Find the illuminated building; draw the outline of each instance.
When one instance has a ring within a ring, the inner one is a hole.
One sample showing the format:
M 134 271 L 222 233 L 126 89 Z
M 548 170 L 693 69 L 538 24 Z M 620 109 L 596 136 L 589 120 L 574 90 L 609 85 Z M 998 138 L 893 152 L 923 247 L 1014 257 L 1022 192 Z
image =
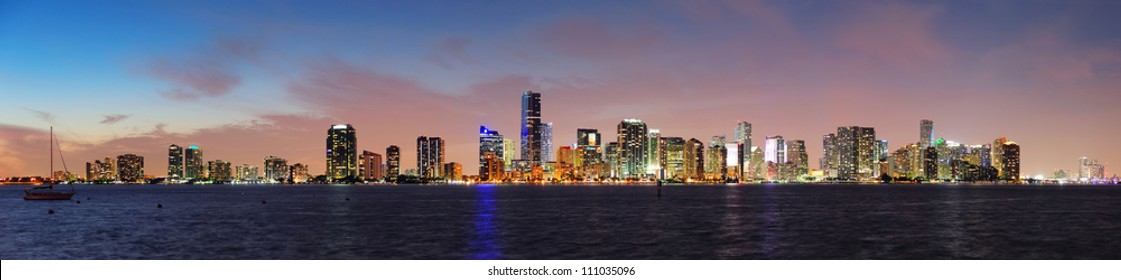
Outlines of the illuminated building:
M 733 142 L 734 143 L 725 143 L 724 145 L 726 153 L 725 164 L 726 169 L 725 173 L 725 177 L 734 178 L 739 178 L 742 174 L 741 170 L 743 155 L 742 144 Z
M 200 179 L 204 178 L 204 166 L 205 162 L 203 159 L 203 151 L 197 146 L 189 146 L 185 151 L 184 179 L 188 180 L 195 179 Z
M 216 182 L 228 182 L 232 181 L 231 166 L 230 162 L 219 160 L 209 161 L 207 166 L 208 166 L 209 179 Z
M 665 137 L 663 142 L 665 143 L 665 177 L 680 180 L 688 178 L 686 174 L 684 165 L 685 159 L 685 149 L 686 141 L 680 137 Z
M 103 160 L 96 160 L 92 163 L 87 162 L 86 166 L 87 166 L 86 178 L 90 181 L 115 181 L 117 178 L 117 169 L 116 160 L 107 157 Z
M 529 91 L 525 91 L 522 96 L 521 127 L 521 160 L 529 161 L 533 164 L 539 164 L 543 162 L 542 153 L 542 145 L 543 129 L 541 119 L 541 94 L 536 92 Z
M 620 146 L 618 142 L 609 142 L 605 149 L 605 160 L 608 165 L 608 169 L 609 177 L 619 177 L 621 173 L 620 156 L 619 154 Z
M 144 175 L 143 169 L 144 167 L 144 157 L 132 154 L 125 154 L 117 157 L 117 170 L 118 174 L 117 176 L 120 181 L 127 182 L 137 182 L 143 179 Z
M 289 167 L 289 173 L 288 178 L 290 178 L 293 183 L 305 183 L 310 180 L 310 175 L 308 171 L 307 165 L 299 163 L 295 163 Z
M 1104 166 L 1096 160 L 1085 157 L 1081 157 L 1079 160 L 1079 168 L 1078 179 L 1092 180 L 1099 179 L 1105 179 L 1105 173 Z
M 741 174 L 737 177 L 744 178 L 749 178 L 749 170 L 751 162 L 751 154 L 750 149 L 753 145 L 752 140 L 752 123 L 740 120 L 737 124 L 734 130 L 734 134 L 733 136 L 735 143 L 741 144 L 739 152 L 743 155 L 739 162 L 741 165 Z
M 541 161 L 543 162 L 556 161 L 552 153 L 553 143 L 552 145 L 553 123 L 549 122 L 542 125 L 541 142 Z
M 655 178 L 660 178 L 662 166 L 664 159 L 663 154 L 664 150 L 664 146 L 661 141 L 661 135 L 659 129 L 649 129 L 647 133 L 646 158 L 645 169 L 645 174 L 654 175 Z
M 723 138 L 714 137 L 705 153 L 706 159 L 704 163 L 706 179 L 715 180 L 721 180 L 725 178 L 727 153 L 727 149 L 722 142 Z
M 685 179 L 696 180 L 703 180 L 705 168 L 704 144 L 700 141 L 694 138 L 692 138 L 685 142 L 683 153 L 683 166 L 685 175 Z
M 484 152 L 483 157 L 485 164 L 481 164 L 486 168 L 480 170 L 479 179 L 484 182 L 496 182 L 504 180 L 504 170 L 502 158 L 493 152 Z
M 442 174 L 444 179 L 450 181 L 461 181 L 463 177 L 462 170 L 462 164 L 454 162 L 450 162 L 443 165 L 443 170 Z
M 585 177 L 595 177 L 595 170 L 603 161 L 602 157 L 603 151 L 601 134 L 596 129 L 580 128 L 577 131 L 576 152 L 574 166 L 577 170 L 575 171 Z
M 923 151 L 923 168 L 924 178 L 929 181 L 938 180 L 938 154 L 936 146 L 927 146 Z
M 786 157 L 793 167 L 791 173 L 795 177 L 807 174 L 809 170 L 808 155 L 806 151 L 804 140 L 793 140 L 786 143 L 787 152 L 786 153 Z
M 439 137 L 418 136 L 417 141 L 417 170 L 420 177 L 427 178 L 442 178 L 443 168 L 445 161 L 445 148 L 444 141 Z
M 925 149 L 927 147 L 931 146 L 933 140 L 933 136 L 934 124 L 932 120 L 927 120 L 925 119 L 920 121 L 920 147 Z
M 259 181 L 259 170 L 257 166 L 253 166 L 246 164 L 235 167 L 235 181 Z
M 784 163 L 788 161 L 786 157 L 786 144 L 782 136 L 781 135 L 777 136 L 772 136 L 766 137 L 765 143 L 764 160 L 765 162 L 778 163 Z
M 757 146 L 753 146 L 751 149 L 751 157 L 752 163 L 750 164 L 751 170 L 749 171 L 751 176 L 750 180 L 755 180 L 759 179 L 763 177 L 767 169 L 767 165 L 764 161 L 764 157 L 765 157 L 763 149 Z
M 381 180 L 384 176 L 382 161 L 382 155 L 369 151 L 364 150 L 359 158 L 360 173 L 359 177 L 363 180 L 370 181 L 376 181 Z
M 1005 141 L 999 145 L 994 145 L 993 150 L 999 152 L 1001 165 L 998 169 L 998 175 L 999 179 L 1007 181 L 1020 181 L 1020 147 L 1017 143 L 1009 141 Z
M 265 172 L 264 181 L 269 182 L 285 182 L 288 178 L 288 167 L 287 160 L 276 156 L 269 156 L 264 158 L 264 168 Z
M 875 167 L 873 164 L 873 154 L 876 149 L 875 144 L 875 132 L 874 128 L 867 127 L 849 126 L 851 127 L 839 127 L 836 135 L 837 165 L 838 177 L 845 180 L 867 180 L 873 177 Z
M 488 170 L 492 170 L 492 167 L 487 165 L 493 162 L 487 160 L 487 153 L 493 153 L 495 157 L 500 159 L 504 158 L 505 146 L 503 136 L 497 131 L 488 129 L 484 126 L 480 126 L 479 145 L 479 174 L 481 175 Z M 504 169 L 506 166 L 499 166 L 498 169 Z
M 575 156 L 574 149 L 570 146 L 563 146 L 558 149 L 556 155 L 556 163 L 563 165 L 565 164 L 570 165 L 574 165 Z
M 637 119 L 625 119 L 617 125 L 619 151 L 618 149 L 619 172 L 619 177 L 624 178 L 635 178 L 640 177 L 646 174 L 646 169 L 648 149 L 647 127 L 645 123 Z
M 819 160 L 819 164 L 823 173 L 827 177 L 837 177 L 836 166 L 837 160 L 836 145 L 836 135 L 831 133 L 829 134 L 823 135 L 823 152 L 822 156 Z
M 354 178 L 358 178 L 358 173 L 356 133 L 354 128 L 349 124 L 337 124 L 331 126 L 327 132 L 326 143 L 326 174 L 329 180 L 340 180 L 349 177 Z
M 888 166 L 889 156 L 890 156 L 888 144 L 887 140 L 875 140 L 875 148 L 873 156 L 873 165 L 878 168 L 874 168 L 874 176 L 878 177 L 883 174 L 890 174 L 890 170 Z
M 386 180 L 395 182 L 398 177 L 401 173 L 400 156 L 400 151 L 399 147 L 394 145 L 389 145 L 386 150 Z
M 506 171 L 510 171 L 514 170 L 513 164 L 516 159 L 517 151 L 517 143 L 511 139 L 507 138 L 503 138 L 503 153 L 498 154 L 499 158 L 505 163 L 504 170 Z
M 167 180 L 178 180 L 183 178 L 184 174 L 184 151 L 182 147 L 174 144 L 169 145 L 168 169 L 168 173 Z

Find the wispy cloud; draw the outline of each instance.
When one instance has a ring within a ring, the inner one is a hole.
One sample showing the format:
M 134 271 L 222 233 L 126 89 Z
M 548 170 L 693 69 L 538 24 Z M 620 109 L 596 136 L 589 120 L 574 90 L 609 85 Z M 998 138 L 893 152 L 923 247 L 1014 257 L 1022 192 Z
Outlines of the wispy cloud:
M 105 118 L 99 123 L 102 124 L 114 124 L 129 118 L 132 115 L 115 114 L 111 114 L 113 115 L 108 115 L 102 116 Z
M 216 38 L 207 46 L 181 56 L 165 56 L 153 58 L 140 70 L 143 74 L 168 83 L 169 88 L 156 91 L 161 95 L 168 98 L 185 101 L 196 100 L 203 97 L 220 97 L 229 93 L 242 82 L 238 70 L 239 63 L 255 60 L 262 47 L 260 42 L 243 39 L 226 37 Z
M 56 119 L 56 115 L 53 114 L 48 112 L 33 109 L 27 108 L 21 108 L 32 113 L 38 118 L 44 121 L 48 122 L 52 122 Z

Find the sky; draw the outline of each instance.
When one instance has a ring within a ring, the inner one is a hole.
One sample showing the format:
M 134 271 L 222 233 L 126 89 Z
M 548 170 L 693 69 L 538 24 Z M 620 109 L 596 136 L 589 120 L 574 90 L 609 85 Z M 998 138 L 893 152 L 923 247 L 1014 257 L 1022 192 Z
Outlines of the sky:
M 706 140 L 715 135 L 730 135 L 740 119 L 754 124 L 754 145 L 761 146 L 766 135 L 805 140 L 813 169 L 822 153 L 821 137 L 841 126 L 871 126 L 893 149 L 918 141 L 920 119 L 935 121 L 935 136 L 966 144 L 985 144 L 1003 136 L 1022 145 L 1022 174 L 1033 176 L 1061 169 L 1077 171 L 1079 157 L 1086 156 L 1103 161 L 1109 174 L 1120 168 L 1121 40 L 1121 1 L 756 1 L 748 0 L 628 1 L 158 1 L 0 1 L 0 153 L 0 177 L 48 174 L 48 129 L 53 125 L 70 172 L 84 173 L 83 163 L 127 153 L 145 156 L 145 174 L 166 176 L 168 144 L 201 146 L 205 159 L 260 166 L 270 154 L 308 165 L 313 174 L 325 170 L 325 136 L 332 123 L 350 123 L 356 128 L 359 149 L 383 153 L 389 144 L 401 147 L 403 169 L 416 167 L 415 140 L 419 135 L 440 136 L 447 142 L 447 161 L 462 162 L 465 174 L 477 174 L 478 130 L 481 124 L 518 141 L 521 91 L 542 92 L 542 120 L 554 123 L 554 147 L 575 143 L 576 128 L 598 128 L 605 138 L 616 138 L 616 125 L 624 118 L 640 118 L 663 135 Z

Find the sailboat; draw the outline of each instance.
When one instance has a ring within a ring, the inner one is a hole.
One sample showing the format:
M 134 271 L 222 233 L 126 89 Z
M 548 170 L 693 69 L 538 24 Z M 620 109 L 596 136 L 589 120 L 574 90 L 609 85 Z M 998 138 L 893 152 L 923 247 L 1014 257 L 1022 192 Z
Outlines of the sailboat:
M 24 200 L 71 200 L 75 193 L 75 191 L 72 185 L 70 191 L 56 191 L 53 187 L 55 182 L 52 177 L 50 185 L 30 188 L 25 188 L 24 195 Z M 53 166 L 53 152 L 57 144 L 57 143 L 53 135 L 53 127 L 51 127 L 50 134 L 50 158 L 50 168 L 52 175 L 54 171 Z M 60 146 L 59 148 L 60 157 L 62 157 Z M 64 170 L 65 168 L 65 162 L 63 157 Z M 67 169 L 65 173 L 69 173 Z

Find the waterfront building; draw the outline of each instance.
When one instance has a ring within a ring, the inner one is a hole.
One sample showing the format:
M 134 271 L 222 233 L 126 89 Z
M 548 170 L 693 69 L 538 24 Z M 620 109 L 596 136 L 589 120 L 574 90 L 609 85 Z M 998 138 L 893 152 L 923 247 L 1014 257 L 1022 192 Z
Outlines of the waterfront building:
M 526 91 L 522 93 L 521 101 L 522 105 L 521 118 L 521 159 L 538 165 L 544 162 L 542 155 L 543 127 L 541 120 L 541 93 Z
M 836 147 L 836 135 L 832 133 L 824 135 L 822 138 L 823 142 L 823 151 L 822 156 L 819 160 L 820 168 L 825 176 L 829 178 L 837 177 L 837 173 L 836 166 L 838 161 Z
M 504 178 L 504 166 L 502 157 L 500 157 L 494 152 L 489 151 L 483 153 L 483 161 L 486 163 L 482 165 L 486 168 L 480 170 L 479 180 L 483 182 L 501 182 Z
M 248 164 L 243 164 L 235 167 L 235 181 L 259 181 L 259 170 L 257 166 L 253 166 Z
M 286 182 L 288 178 L 288 165 L 286 159 L 274 156 L 269 156 L 264 158 L 264 163 L 265 177 L 262 179 L 267 182 Z
M 1094 180 L 1105 179 L 1105 167 L 1096 160 L 1085 157 L 1081 157 L 1079 160 L 1079 170 L 1077 179 L 1082 180 Z
M 184 175 L 184 150 L 182 147 L 175 144 L 170 144 L 168 152 L 168 171 L 167 180 L 178 180 L 183 179 Z
M 382 155 L 370 151 L 364 150 L 359 158 L 360 173 L 359 176 L 362 180 L 371 181 L 380 181 L 384 176 L 383 172 Z
M 307 165 L 301 163 L 297 163 L 292 165 L 288 168 L 289 172 L 288 178 L 294 183 L 305 183 L 310 180 L 310 176 Z
M 444 169 L 442 173 L 444 179 L 448 181 L 460 181 L 463 179 L 462 168 L 462 164 L 454 162 L 445 163 L 442 168 Z
M 934 124 L 932 120 L 927 120 L 925 119 L 920 121 L 920 147 L 924 149 L 932 145 L 932 141 L 934 140 L 933 136 Z
M 515 170 L 513 166 L 514 162 L 517 158 L 518 152 L 518 144 L 514 140 L 507 138 L 503 138 L 503 154 L 498 154 L 499 158 L 505 163 L 504 170 L 509 171 Z
M 443 166 L 445 163 L 445 142 L 439 137 L 430 137 L 421 135 L 417 139 L 417 171 L 422 178 L 439 178 L 443 177 Z
M 844 180 L 868 180 L 873 178 L 876 167 L 873 163 L 873 154 L 876 149 L 875 144 L 876 137 L 874 128 L 868 127 L 848 126 L 850 127 L 839 127 L 836 136 L 837 165 L 838 177 Z
M 807 174 L 809 170 L 808 155 L 806 151 L 805 142 L 804 140 L 794 140 L 785 142 L 787 151 L 786 156 L 787 160 L 791 165 L 790 177 L 796 178 L 802 175 Z
M 484 126 L 480 126 L 479 145 L 479 174 L 481 175 L 491 169 L 492 167 L 487 165 L 495 162 L 487 159 L 487 153 L 492 153 L 496 157 L 500 159 L 504 158 L 505 148 L 504 138 L 498 131 L 490 129 Z M 498 169 L 504 169 L 506 166 L 499 166 Z
M 189 146 L 185 151 L 184 175 L 183 179 L 187 180 L 204 178 L 205 166 L 205 162 L 203 158 L 203 151 L 197 146 Z
M 618 147 L 619 174 L 619 178 L 635 178 L 642 177 L 646 172 L 646 168 L 648 149 L 647 127 L 645 123 L 638 119 L 625 119 L 617 125 L 619 149 Z
M 684 178 L 690 180 L 703 180 L 705 168 L 705 161 L 704 150 L 705 146 L 702 142 L 695 138 L 691 138 L 684 144 L 683 158 Z
M 400 156 L 400 150 L 398 146 L 394 145 L 389 145 L 386 150 L 386 181 L 391 181 L 395 182 L 401 173 Z
M 348 177 L 353 178 L 358 178 L 357 142 L 355 128 L 349 124 L 337 124 L 331 126 L 328 130 L 326 140 L 326 174 L 329 180 L 341 180 Z
M 133 154 L 125 154 L 117 157 L 117 177 L 120 181 L 127 182 L 138 182 L 144 179 L 144 157 Z
M 657 129 L 649 129 L 646 137 L 647 141 L 646 153 L 645 174 L 646 174 L 655 178 L 662 178 L 662 167 L 664 163 L 664 144 L 662 141 L 660 131 Z
M 207 165 L 208 174 L 209 174 L 208 178 L 215 182 L 228 182 L 232 181 L 231 163 L 221 160 L 215 160 L 213 161 L 209 161 Z
M 663 141 L 665 144 L 665 177 L 683 181 L 688 178 L 685 169 L 685 150 L 686 140 L 680 137 L 665 137 Z
M 553 144 L 552 140 L 553 130 L 553 122 L 542 123 L 541 144 L 541 159 L 542 163 L 551 161 L 555 161 L 553 153 Z
M 765 142 L 764 161 L 774 163 L 784 163 L 788 161 L 786 157 L 786 152 L 787 150 L 785 141 L 781 135 L 777 136 L 767 136 Z

